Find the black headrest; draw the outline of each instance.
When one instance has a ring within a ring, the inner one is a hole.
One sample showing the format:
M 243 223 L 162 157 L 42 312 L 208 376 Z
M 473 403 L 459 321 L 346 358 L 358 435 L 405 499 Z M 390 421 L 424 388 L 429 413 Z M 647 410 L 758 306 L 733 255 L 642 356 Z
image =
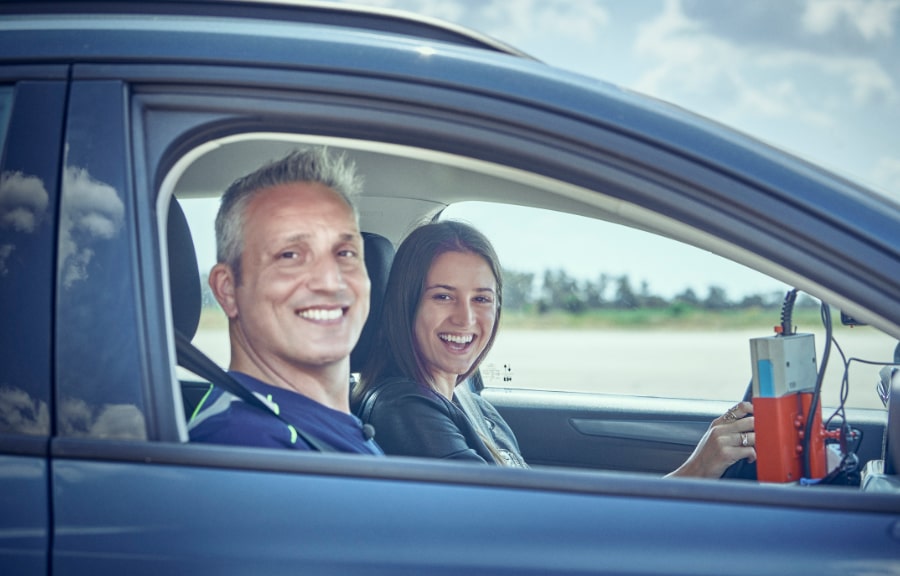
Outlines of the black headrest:
M 369 316 L 365 324 L 357 344 L 351 354 L 351 372 L 359 372 L 373 349 L 375 334 L 380 319 L 382 306 L 388 278 L 395 253 L 395 249 L 388 239 L 375 233 L 363 232 L 365 262 L 371 284 Z
M 196 331 L 199 323 L 202 302 L 201 285 L 198 263 L 191 233 L 183 211 L 177 199 L 173 197 L 170 203 L 167 228 L 170 290 L 174 328 L 191 341 Z

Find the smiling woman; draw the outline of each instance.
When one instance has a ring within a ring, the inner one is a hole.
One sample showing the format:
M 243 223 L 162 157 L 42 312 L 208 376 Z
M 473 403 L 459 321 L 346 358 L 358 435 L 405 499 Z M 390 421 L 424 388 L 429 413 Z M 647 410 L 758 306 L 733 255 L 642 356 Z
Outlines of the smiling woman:
M 384 343 L 381 351 L 370 355 L 362 370 L 360 383 L 353 392 L 353 410 L 365 422 L 376 427 L 381 447 L 389 454 L 508 464 L 521 467 L 525 465 L 513 433 L 488 403 L 482 404 L 494 416 L 497 432 L 485 433 L 455 403 L 457 386 L 473 374 L 490 348 L 497 333 L 502 302 L 502 278 L 498 259 L 491 244 L 480 232 L 462 223 L 446 221 L 422 225 L 408 235 L 397 250 L 385 291 L 383 308 L 378 319 L 376 340 Z

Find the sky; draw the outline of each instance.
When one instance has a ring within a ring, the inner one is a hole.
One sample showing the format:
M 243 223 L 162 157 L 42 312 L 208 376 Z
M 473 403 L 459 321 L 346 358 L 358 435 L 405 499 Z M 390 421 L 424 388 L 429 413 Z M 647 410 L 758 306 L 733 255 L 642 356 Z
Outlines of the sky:
M 512 45 L 553 66 L 603 80 L 665 100 L 738 129 L 900 200 L 900 0 L 354 0 L 346 2 L 408 11 L 465 26 Z
M 551 65 L 608 82 L 667 101 L 730 126 L 900 201 L 900 0 L 355 0 L 351 3 L 403 10 L 465 26 L 503 41 Z M 646 279 L 654 292 L 669 296 L 690 286 L 702 296 L 707 285 L 721 285 L 730 296 L 783 288 L 781 283 L 770 283 L 742 267 L 702 263 L 703 255 L 688 251 L 676 260 L 646 244 L 651 240 L 607 237 L 605 243 L 633 247 L 634 251 L 605 252 L 603 272 L 631 274 L 635 284 Z M 519 270 L 531 263 L 535 270 L 541 268 L 538 244 L 527 250 L 528 240 L 506 253 L 497 246 L 506 267 Z M 561 262 L 578 277 L 597 277 L 596 263 L 574 254 L 568 264 L 558 253 L 546 257 L 547 262 Z M 521 218 L 505 217 L 482 208 L 478 213 L 457 213 L 476 224 L 495 227 L 505 219 L 527 229 Z M 571 221 L 560 229 L 580 230 L 579 222 Z M 636 259 L 642 260 L 640 271 L 628 265 Z M 699 270 L 709 271 L 709 278 L 697 278 Z M 657 270 L 659 277 L 646 277 L 647 270 Z M 491 238 L 496 243 L 506 243 L 503 238 Z
M 820 165 L 900 201 L 900 0 L 354 0 L 350 3 L 402 10 L 459 24 L 501 40 L 549 64 L 659 98 L 711 118 Z M 708 256 L 689 249 L 677 256 L 626 230 L 605 233 L 597 245 L 617 248 L 587 255 L 579 248 L 565 254 L 519 232 L 523 229 L 547 229 L 547 221 L 528 223 L 531 216 L 481 208 L 453 213 L 488 232 L 506 268 L 540 274 L 544 269 L 562 267 L 580 279 L 596 279 L 601 273 L 630 275 L 635 287 L 647 280 L 652 292 L 669 297 L 689 287 L 702 297 L 710 284 L 722 287 L 730 297 L 781 290 L 784 286 L 737 265 L 703 260 Z M 570 233 L 572 246 L 581 246 L 588 226 L 574 218 L 554 223 L 558 240 Z M 512 222 L 517 228 L 501 235 L 500 228 Z

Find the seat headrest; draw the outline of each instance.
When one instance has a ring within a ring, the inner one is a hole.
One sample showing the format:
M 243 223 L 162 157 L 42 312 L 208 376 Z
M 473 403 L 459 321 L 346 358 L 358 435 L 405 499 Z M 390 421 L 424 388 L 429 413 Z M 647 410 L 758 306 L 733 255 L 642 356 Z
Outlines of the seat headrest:
M 390 269 L 395 255 L 395 249 L 387 238 L 378 234 L 367 232 L 363 232 L 365 262 L 371 283 L 370 300 L 370 311 L 357 344 L 350 355 L 351 372 L 359 372 L 362 368 L 374 347 L 375 334 L 379 322 Z
M 170 292 L 172 303 L 173 327 L 190 341 L 195 334 L 199 323 L 202 303 L 201 284 L 198 263 L 192 237 L 185 215 L 177 199 L 172 197 L 169 208 L 167 232 Z

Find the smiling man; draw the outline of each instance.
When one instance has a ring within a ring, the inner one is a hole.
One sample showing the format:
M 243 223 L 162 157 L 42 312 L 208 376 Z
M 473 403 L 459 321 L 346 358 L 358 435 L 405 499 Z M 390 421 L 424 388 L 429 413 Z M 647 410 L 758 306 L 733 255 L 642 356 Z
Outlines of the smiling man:
M 229 373 L 271 407 L 278 416 L 249 405 L 223 389 L 211 388 L 189 423 L 191 441 L 311 450 L 298 428 L 337 451 L 381 454 L 381 450 L 365 432 L 359 419 L 349 413 L 350 353 L 357 341 L 368 314 L 370 285 L 363 257 L 363 244 L 353 199 L 362 185 L 352 164 L 320 147 L 294 152 L 234 182 L 223 195 L 216 221 L 217 263 L 210 272 L 209 286 L 229 320 L 231 356 Z

